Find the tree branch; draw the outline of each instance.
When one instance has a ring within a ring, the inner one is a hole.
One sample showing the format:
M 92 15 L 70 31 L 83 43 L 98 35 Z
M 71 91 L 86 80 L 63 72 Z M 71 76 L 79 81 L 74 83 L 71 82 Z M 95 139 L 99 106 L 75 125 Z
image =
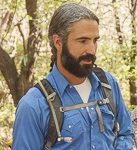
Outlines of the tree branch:
M 32 74 L 32 69 L 33 71 L 35 61 L 36 53 L 36 52 L 38 48 L 38 44 L 40 43 L 41 37 L 41 32 L 38 31 L 40 31 L 38 27 L 37 17 L 38 19 L 37 12 L 37 0 L 26 0 L 26 3 L 27 15 L 29 15 L 31 19 L 29 21 L 29 35 L 27 45 L 27 61 L 25 67 L 23 62 L 21 68 L 21 73 L 24 73 L 26 76 L 26 78 L 31 76 L 30 75 Z
M 118 2 L 116 0 L 112 0 L 112 4 L 114 5 L 112 5 L 114 12 L 115 21 L 116 27 L 115 27 L 117 32 L 119 44 L 121 47 L 123 44 L 123 34 L 121 30 L 120 19 L 118 15 L 117 8 L 116 9 L 115 4 Z
M 18 75 L 16 67 L 14 62 L 10 57 L 7 52 L 3 50 L 1 46 L 0 47 L 0 70 L 2 73 L 11 92 L 12 96 L 15 95 L 16 91 L 17 93 L 16 88 L 16 84 L 18 79 Z
M 10 15 L 8 21 L 6 25 L 7 26 L 6 33 L 4 36 L 3 38 L 2 36 L 1 45 L 3 41 L 9 32 L 13 21 L 14 16 L 16 12 L 17 6 L 17 0 L 15 0 L 15 5 L 14 12 L 10 13 Z
M 25 56 L 26 52 L 26 48 L 27 50 L 25 39 L 23 32 L 21 28 L 20 23 L 18 23 L 17 26 L 22 38 L 23 42 L 24 54 Z

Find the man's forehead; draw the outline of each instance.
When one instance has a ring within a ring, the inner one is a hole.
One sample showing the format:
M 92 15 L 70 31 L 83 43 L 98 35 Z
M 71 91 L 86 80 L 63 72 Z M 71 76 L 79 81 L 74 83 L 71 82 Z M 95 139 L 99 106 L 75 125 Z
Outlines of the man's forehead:
M 73 24 L 69 30 L 69 34 L 73 34 L 74 35 L 78 38 L 84 37 L 82 38 L 87 38 L 91 36 L 93 36 L 97 38 L 99 37 L 99 27 L 98 23 L 94 20 L 90 20 L 85 19 L 81 20 L 77 22 L 73 23 Z

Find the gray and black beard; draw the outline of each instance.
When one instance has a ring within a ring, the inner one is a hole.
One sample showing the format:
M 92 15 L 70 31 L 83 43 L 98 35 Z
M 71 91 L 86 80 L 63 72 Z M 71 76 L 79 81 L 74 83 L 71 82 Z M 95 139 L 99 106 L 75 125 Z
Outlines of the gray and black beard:
M 61 59 L 63 67 L 72 74 L 76 76 L 81 78 L 83 77 L 87 77 L 92 70 L 94 63 L 96 59 L 96 56 L 91 54 L 87 54 L 79 57 L 80 58 L 75 58 L 72 54 L 71 55 L 67 46 L 67 44 L 63 44 L 63 47 Z M 85 61 L 92 61 L 92 64 L 88 64 L 80 65 L 80 63 L 82 60 Z

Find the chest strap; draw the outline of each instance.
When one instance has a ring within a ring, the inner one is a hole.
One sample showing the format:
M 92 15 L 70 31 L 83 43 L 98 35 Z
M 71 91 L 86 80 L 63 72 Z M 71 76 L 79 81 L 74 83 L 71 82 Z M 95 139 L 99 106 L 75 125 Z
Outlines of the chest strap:
M 75 105 L 64 107 L 60 107 L 60 111 L 63 112 L 73 110 L 82 108 L 87 107 L 94 106 L 98 104 L 98 105 L 102 105 L 107 104 L 109 103 L 109 99 L 107 98 L 105 99 L 99 100 L 92 102 L 87 103 L 83 103 Z
M 100 109 L 100 107 L 98 106 L 109 104 L 109 99 L 107 98 L 105 99 L 99 100 L 92 102 L 79 104 L 71 106 L 64 107 L 60 107 L 60 111 L 62 112 L 69 111 L 82 108 L 86 107 L 95 106 L 96 106 L 96 110 L 98 118 L 99 125 L 100 131 L 100 132 L 104 132 L 104 127 L 102 115 Z

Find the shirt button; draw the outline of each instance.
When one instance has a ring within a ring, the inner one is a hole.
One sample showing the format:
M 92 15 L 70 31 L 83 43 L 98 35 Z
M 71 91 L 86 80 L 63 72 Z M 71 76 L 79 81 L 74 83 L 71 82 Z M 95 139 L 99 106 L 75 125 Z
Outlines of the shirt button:
M 70 125 L 67 127 L 71 128 L 73 126 Z
M 119 138 L 122 140 L 124 140 L 124 137 L 122 136 Z
M 91 106 L 91 110 L 94 110 L 93 106 L 92 108 Z
M 81 111 L 82 110 L 85 108 L 81 107 Z
M 74 86 L 71 85 L 68 87 L 72 88 Z
M 91 128 L 93 129 L 94 128 L 92 124 Z
M 92 148 L 95 149 L 95 145 L 93 145 Z

